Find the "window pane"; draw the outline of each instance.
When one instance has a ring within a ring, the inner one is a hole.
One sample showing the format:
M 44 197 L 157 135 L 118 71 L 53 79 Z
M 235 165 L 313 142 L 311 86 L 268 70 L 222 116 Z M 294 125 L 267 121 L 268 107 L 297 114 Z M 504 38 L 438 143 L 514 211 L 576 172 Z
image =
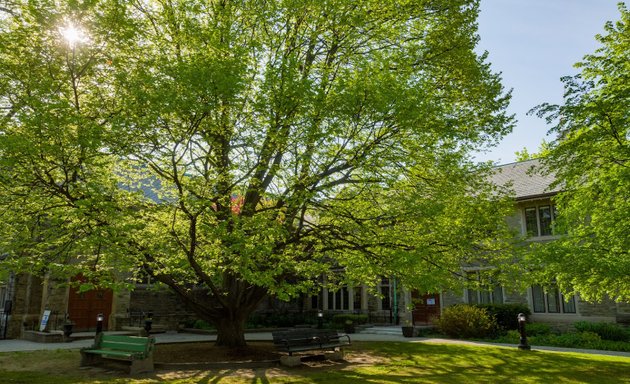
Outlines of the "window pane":
M 538 227 L 536 213 L 536 209 L 537 208 L 534 207 L 530 208 L 526 208 L 525 211 L 525 215 L 526 227 L 527 235 L 532 236 L 539 236 L 538 231 Z
M 348 310 L 349 308 L 349 294 L 348 289 L 347 287 L 343 287 L 341 291 L 342 295 L 342 306 L 344 310 Z
M 568 301 L 563 301 L 563 312 L 566 313 L 576 313 L 575 296 L 571 295 Z M 563 298 L 566 299 L 566 297 Z
M 480 302 L 483 304 L 490 304 L 491 302 L 491 293 L 485 290 L 483 290 L 479 292 L 480 294 Z
M 311 309 L 317 309 L 319 308 L 319 304 L 318 295 L 312 295 L 311 298 Z
M 335 293 L 335 309 L 339 310 L 343 309 L 341 307 L 341 302 L 342 292 L 341 290 L 337 290 Z
M 328 293 L 328 308 L 329 310 L 333 310 L 334 308 L 334 297 L 333 292 L 329 290 Z
M 355 310 L 359 310 L 362 309 L 361 306 L 362 291 L 362 287 L 357 287 L 355 288 L 354 289 L 354 304 L 353 302 L 354 308 Z
M 467 289 L 467 296 L 468 304 L 478 304 L 478 291 L 471 289 Z
M 559 313 L 560 311 L 560 306 L 559 293 L 557 288 L 552 288 L 548 291 L 547 295 L 548 307 L 548 312 L 553 313 Z
M 545 311 L 544 294 L 543 290 L 541 286 L 535 285 L 537 286 L 532 286 L 532 296 L 533 306 L 534 312 L 539 313 L 544 313 Z
M 496 304 L 503 304 L 503 291 L 501 285 L 497 284 L 494 289 L 493 294 L 493 303 Z
M 552 226 L 551 207 L 549 206 L 539 206 L 540 224 L 540 236 L 547 236 L 552 234 Z
M 385 286 L 386 287 L 381 287 L 381 294 L 383 295 L 382 302 L 382 309 L 385 310 L 390 309 L 390 296 L 389 287 Z

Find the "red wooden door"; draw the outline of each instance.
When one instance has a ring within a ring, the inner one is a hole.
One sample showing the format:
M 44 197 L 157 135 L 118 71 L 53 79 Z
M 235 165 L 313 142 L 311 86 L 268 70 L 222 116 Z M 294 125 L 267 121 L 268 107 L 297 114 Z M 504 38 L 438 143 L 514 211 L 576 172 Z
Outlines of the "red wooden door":
M 439 317 L 440 313 L 440 294 L 426 294 L 422 295 L 416 291 L 412 291 L 412 298 L 414 303 L 413 318 L 414 324 L 419 325 L 423 324 L 427 325 L 431 323 L 433 319 Z
M 75 324 L 72 331 L 87 331 L 96 329 L 96 317 L 101 312 L 104 316 L 103 329 L 107 330 L 108 320 L 111 314 L 113 297 L 113 292 L 110 290 L 105 290 L 101 289 L 78 293 L 78 288 L 70 288 L 68 307 L 68 311 L 70 319 Z

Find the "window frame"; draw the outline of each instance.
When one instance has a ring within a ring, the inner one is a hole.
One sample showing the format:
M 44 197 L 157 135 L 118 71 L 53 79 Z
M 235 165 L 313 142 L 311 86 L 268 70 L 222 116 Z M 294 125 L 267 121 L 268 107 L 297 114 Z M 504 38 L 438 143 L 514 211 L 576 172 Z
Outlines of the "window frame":
M 546 288 L 540 285 L 534 285 L 530 286 L 529 291 L 531 299 L 532 314 L 578 315 L 576 295 L 570 295 L 569 300 L 566 300 L 566 296 L 561 293 L 556 285 L 554 284 Z M 551 296 L 553 299 L 549 300 Z
M 468 287 L 465 288 L 465 302 L 472 305 L 479 304 L 505 304 L 505 293 L 502 285 L 496 282 L 492 282 L 492 290 L 481 289 L 490 287 L 487 285 L 480 286 L 480 289 L 475 289 Z M 471 280 L 471 277 L 480 283 L 480 270 L 474 270 L 472 271 L 466 271 L 467 278 Z M 471 300 L 472 296 L 476 298 L 476 301 Z M 487 301 L 484 299 L 487 298 Z
M 544 203 L 530 204 L 523 206 L 521 210 L 522 220 L 522 233 L 528 237 L 533 238 L 541 238 L 561 235 L 554 227 L 554 223 L 558 215 L 556 205 L 551 202 L 546 202 Z M 548 220 L 543 217 L 544 213 L 540 210 L 546 210 L 549 217 Z M 531 221 L 532 217 L 527 211 L 531 212 L 533 209 L 535 216 L 533 217 L 535 221 Z M 530 227 L 535 224 L 535 233 Z

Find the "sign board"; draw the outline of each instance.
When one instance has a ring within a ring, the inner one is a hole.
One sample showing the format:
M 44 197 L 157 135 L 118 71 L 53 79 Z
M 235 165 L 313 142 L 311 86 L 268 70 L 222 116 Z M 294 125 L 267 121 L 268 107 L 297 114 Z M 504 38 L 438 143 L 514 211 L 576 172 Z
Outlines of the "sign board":
M 42 332 L 44 331 L 47 325 L 51 312 L 51 310 L 45 310 L 42 316 L 40 324 L 39 331 Z
M 435 298 L 427 298 L 426 303 L 428 305 L 435 305 L 436 303 Z

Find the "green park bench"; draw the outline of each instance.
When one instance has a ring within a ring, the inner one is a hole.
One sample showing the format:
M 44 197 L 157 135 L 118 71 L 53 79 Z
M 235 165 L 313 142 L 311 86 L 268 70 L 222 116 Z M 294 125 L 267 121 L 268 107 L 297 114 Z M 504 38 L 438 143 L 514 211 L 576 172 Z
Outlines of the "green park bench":
M 98 365 L 104 363 L 104 359 L 107 359 L 130 363 L 129 368 L 129 373 L 134 374 L 144 372 L 151 372 L 154 370 L 153 359 L 153 349 L 155 341 L 154 337 L 143 337 L 116 335 L 108 335 L 101 333 L 96 336 L 94 344 L 90 347 L 81 349 L 81 366 Z
M 339 360 L 343 358 L 343 347 L 351 345 L 350 335 L 331 330 L 301 328 L 299 329 L 272 332 L 274 346 L 281 351 L 288 352 L 288 356 L 281 356 L 281 363 L 285 365 L 294 366 L 301 364 L 300 356 L 292 356 L 294 352 L 314 351 L 318 350 L 325 351 L 333 351 L 327 357 L 332 360 Z

